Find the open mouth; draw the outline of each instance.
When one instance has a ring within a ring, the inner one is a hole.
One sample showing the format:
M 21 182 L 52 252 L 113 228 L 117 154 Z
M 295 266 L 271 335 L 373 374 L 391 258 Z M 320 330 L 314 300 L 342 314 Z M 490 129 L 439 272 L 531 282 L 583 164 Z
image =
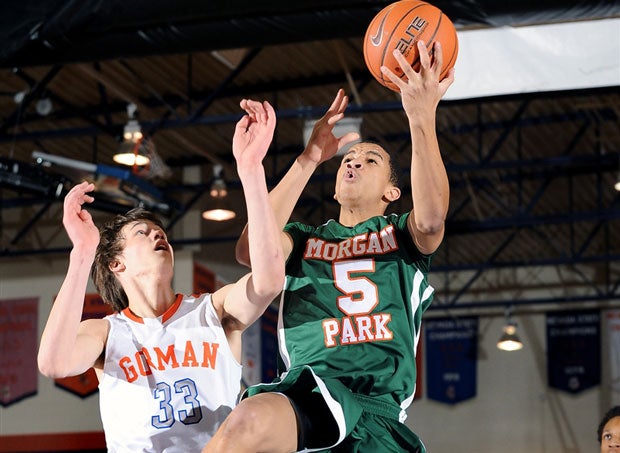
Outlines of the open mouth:
M 163 241 L 158 241 L 155 248 L 156 251 L 168 251 L 168 246 L 167 242 Z

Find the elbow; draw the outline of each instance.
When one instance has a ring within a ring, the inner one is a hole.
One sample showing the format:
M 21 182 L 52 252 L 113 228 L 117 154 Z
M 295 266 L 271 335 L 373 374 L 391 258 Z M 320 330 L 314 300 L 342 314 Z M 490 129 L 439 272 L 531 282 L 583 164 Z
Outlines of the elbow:
M 434 219 L 430 219 L 427 221 L 416 221 L 416 229 L 421 233 L 425 235 L 435 235 L 442 232 L 445 226 L 445 222 L 443 218 L 438 218 Z
M 41 357 L 40 353 L 37 359 L 38 367 L 40 373 L 49 378 L 56 379 L 63 378 L 68 376 L 68 374 L 63 372 L 58 365 L 54 361 L 42 356 Z
M 258 296 L 264 299 L 272 300 L 278 296 L 284 287 L 285 277 L 284 265 L 280 266 L 263 279 L 254 281 L 254 290 Z

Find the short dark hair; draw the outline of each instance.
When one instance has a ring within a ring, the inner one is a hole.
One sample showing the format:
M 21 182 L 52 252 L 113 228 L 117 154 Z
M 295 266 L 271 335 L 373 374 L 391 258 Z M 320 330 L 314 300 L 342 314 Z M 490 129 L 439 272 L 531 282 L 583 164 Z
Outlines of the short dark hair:
M 616 417 L 620 417 L 620 406 L 614 406 L 605 414 L 598 427 L 597 434 L 597 439 L 600 444 L 602 441 L 602 436 L 605 425 L 612 419 Z
M 137 221 L 149 221 L 153 223 L 164 231 L 163 223 L 156 215 L 149 211 L 139 207 L 131 210 L 126 213 L 117 215 L 100 228 L 100 241 L 97 249 L 95 259 L 91 271 L 91 277 L 99 294 L 105 302 L 110 304 L 115 311 L 119 312 L 128 306 L 128 299 L 126 294 L 120 283 L 110 268 L 111 263 L 122 253 L 125 239 L 120 233 L 122 228 L 129 223 Z
M 390 173 L 389 181 L 396 187 L 400 189 L 402 181 L 401 179 L 402 169 L 399 163 L 398 156 L 396 152 L 390 147 L 389 147 L 381 140 L 375 137 L 371 137 L 363 141 L 362 143 L 367 143 L 376 145 L 383 149 L 389 157 Z

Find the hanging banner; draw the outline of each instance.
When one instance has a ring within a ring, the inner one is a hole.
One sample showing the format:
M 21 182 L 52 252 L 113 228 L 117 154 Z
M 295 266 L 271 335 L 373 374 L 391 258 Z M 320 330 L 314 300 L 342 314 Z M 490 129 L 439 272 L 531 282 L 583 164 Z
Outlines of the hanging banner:
M 25 298 L 21 299 L 8 299 L 0 300 L 0 404 L 5 407 L 25 398 L 35 395 L 37 391 L 38 371 L 36 358 L 38 342 L 38 298 Z
M 193 263 L 193 294 L 212 293 L 226 285 L 211 269 L 195 261 Z
M 609 372 L 611 391 L 620 396 L 620 310 L 605 310 L 605 315 L 607 338 L 606 344 L 609 345 L 608 358 L 609 368 Z M 613 399 L 618 401 L 618 398 Z
M 601 384 L 601 359 L 600 310 L 589 310 L 587 311 L 575 311 L 547 312 L 546 318 L 547 360 L 548 382 L 549 387 L 575 394 L 592 387 Z
M 98 392 L 98 379 L 93 368 L 91 368 L 80 375 L 57 379 L 54 380 L 56 386 L 80 397 L 85 398 Z M 98 319 L 114 312 L 111 305 L 105 303 L 99 294 L 85 294 L 84 305 L 81 321 L 96 318 Z
M 441 318 L 428 320 L 424 322 L 426 349 L 426 377 L 428 398 L 445 403 L 454 404 L 476 396 L 478 317 L 467 317 L 465 318 Z
M 196 294 L 209 293 L 213 293 L 216 289 L 216 274 L 212 271 L 206 267 L 194 261 L 193 266 L 193 293 Z

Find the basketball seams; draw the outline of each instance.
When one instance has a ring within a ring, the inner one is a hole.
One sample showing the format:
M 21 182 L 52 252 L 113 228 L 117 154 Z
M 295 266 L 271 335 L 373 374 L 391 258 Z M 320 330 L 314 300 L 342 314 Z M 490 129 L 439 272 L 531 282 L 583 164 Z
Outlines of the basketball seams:
M 403 14 L 398 22 L 392 27 L 391 34 L 385 43 L 391 44 L 394 35 L 400 26 L 405 20 L 414 10 L 426 5 L 428 4 L 421 1 L 421 3 L 408 10 L 405 14 Z M 386 59 L 386 55 L 389 45 L 385 45 L 381 56 L 379 68 L 385 64 Z M 379 69 L 381 79 L 383 82 L 395 87 L 397 87 L 389 79 L 385 79 L 383 75 Z M 405 75 L 404 73 L 398 78 L 402 80 Z M 391 8 L 388 14 L 392 12 Z
M 385 8 L 373 18 L 366 32 L 363 49 L 365 62 L 372 75 L 379 83 L 392 90 L 398 92 L 398 87 L 380 71 L 381 66 L 386 66 L 403 81 L 406 76 L 391 53 L 394 49 L 398 49 L 407 54 L 407 60 L 414 70 L 419 70 L 420 63 L 419 52 L 416 44 L 420 39 L 425 42 L 426 50 L 432 58 L 434 44 L 437 40 L 441 41 L 444 57 L 440 77 L 441 81 L 455 64 L 458 53 L 458 37 L 454 25 L 446 15 L 440 9 L 425 1 L 399 0 Z

